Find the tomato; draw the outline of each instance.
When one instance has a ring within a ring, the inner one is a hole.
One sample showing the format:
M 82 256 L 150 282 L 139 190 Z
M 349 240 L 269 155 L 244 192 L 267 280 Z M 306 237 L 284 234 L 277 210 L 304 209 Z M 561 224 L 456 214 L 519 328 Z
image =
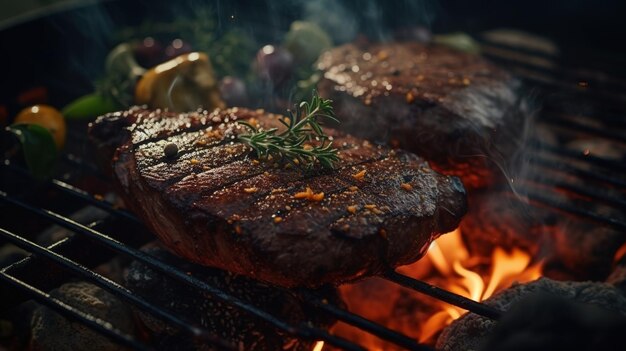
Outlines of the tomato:
M 270 45 L 266 45 L 258 51 L 256 58 L 256 65 L 255 65 L 257 73 L 261 79 L 272 82 L 273 86 L 277 87 L 289 80 L 293 72 L 293 55 L 285 49 Z
M 62 148 L 65 142 L 66 134 L 66 123 L 61 113 L 56 109 L 47 105 L 39 104 L 41 105 L 36 105 L 23 109 L 17 116 L 14 122 L 16 124 L 34 124 L 46 128 L 51 134 L 59 151 Z

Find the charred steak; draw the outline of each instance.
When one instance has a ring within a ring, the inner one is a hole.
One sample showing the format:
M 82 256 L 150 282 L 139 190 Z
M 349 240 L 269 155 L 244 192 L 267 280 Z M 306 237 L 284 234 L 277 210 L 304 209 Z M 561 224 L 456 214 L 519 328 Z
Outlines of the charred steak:
M 509 74 L 476 55 L 460 52 L 441 46 L 432 46 L 415 43 L 387 43 L 362 46 L 347 44 L 333 49 L 323 54 L 317 63 L 322 75 L 318 88 L 323 97 L 333 99 L 336 112 L 342 121 L 340 128 L 354 135 L 376 141 L 387 142 L 425 157 L 435 169 L 446 174 L 460 176 L 467 187 L 480 187 L 492 182 L 519 144 L 529 107 L 521 92 L 520 83 Z
M 412 154 L 379 146 L 332 130 L 327 130 L 339 150 L 340 161 L 333 170 L 320 169 L 307 172 L 256 159 L 248 146 L 236 141 L 236 135 L 245 131 L 236 121 L 241 120 L 267 128 L 279 125 L 277 116 L 258 111 L 234 108 L 206 113 L 177 114 L 135 108 L 101 117 L 90 128 L 91 136 L 112 161 L 112 168 L 127 205 L 145 221 L 169 249 L 189 260 L 284 286 L 316 286 L 353 280 L 361 276 L 380 273 L 389 268 L 415 261 L 423 255 L 434 238 L 455 228 L 466 211 L 465 190 L 457 178 L 440 175 L 429 168 L 427 162 Z M 163 151 L 174 143 L 177 147 L 176 155 L 168 157 Z M 295 194 L 305 192 L 308 187 L 314 195 L 303 198 Z

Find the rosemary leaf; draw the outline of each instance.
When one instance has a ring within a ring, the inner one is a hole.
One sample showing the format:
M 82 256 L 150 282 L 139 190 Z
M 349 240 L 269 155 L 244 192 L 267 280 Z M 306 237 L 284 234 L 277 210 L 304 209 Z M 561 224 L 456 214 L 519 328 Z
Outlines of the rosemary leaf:
M 339 122 L 334 113 L 331 100 L 321 98 L 314 90 L 310 101 L 304 101 L 297 105 L 293 111 L 288 111 L 290 116 L 279 118 L 279 122 L 287 128 L 279 134 L 278 129 L 274 128 L 266 130 L 259 129 L 247 122 L 243 121 L 237 122 L 247 129 L 249 133 L 239 135 L 238 140 L 250 146 L 255 152 L 258 158 L 267 158 L 271 156 L 275 159 L 288 162 L 292 164 L 309 169 L 318 163 L 325 168 L 333 168 L 335 163 L 339 160 L 336 149 L 332 147 L 332 143 L 320 124 L 319 119 L 324 118 L 332 121 Z

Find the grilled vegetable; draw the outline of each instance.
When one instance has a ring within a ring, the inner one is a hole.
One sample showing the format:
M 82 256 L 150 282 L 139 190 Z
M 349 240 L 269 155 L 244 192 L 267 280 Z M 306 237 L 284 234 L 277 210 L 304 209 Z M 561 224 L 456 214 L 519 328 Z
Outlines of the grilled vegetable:
M 7 130 L 16 136 L 21 145 L 25 161 L 31 173 L 37 178 L 42 179 L 50 175 L 57 157 L 57 149 L 52 134 L 45 128 L 36 124 L 15 124 L 7 127 Z
M 141 77 L 145 73 L 145 69 L 138 64 L 135 58 L 133 48 L 130 44 L 124 43 L 114 48 L 107 57 L 105 65 L 107 74 L 111 74 L 126 77 L 130 80 L 135 80 Z
M 152 37 L 145 37 L 142 41 L 136 42 L 133 46 L 133 53 L 135 58 L 139 65 L 143 67 L 150 68 L 155 66 L 165 61 L 165 50 L 162 44 L 157 40 Z
M 110 98 L 97 93 L 93 93 L 81 97 L 67 105 L 62 111 L 63 116 L 68 119 L 75 119 L 92 118 L 121 109 L 123 105 L 121 105 Z
M 284 45 L 294 56 L 296 62 L 301 65 L 308 66 L 312 64 L 319 56 L 324 51 L 332 46 L 332 42 L 327 33 L 316 24 L 304 21 L 294 21 L 291 25 L 290 29 L 285 38 Z
M 57 149 L 59 150 L 63 148 L 65 142 L 66 132 L 66 125 L 63 116 L 59 111 L 52 107 L 47 105 L 34 105 L 21 111 L 16 118 L 14 122 L 16 124 L 32 124 L 40 126 L 46 129 L 50 134 L 53 139 Z
M 235 77 L 229 76 L 225 76 L 220 82 L 219 87 L 221 95 L 225 102 L 229 106 L 246 106 L 248 102 L 248 96 L 246 86 L 243 80 Z
M 134 90 L 136 83 L 146 71 L 144 68 L 139 65 L 135 59 L 133 48 L 130 44 L 124 43 L 119 45 L 110 52 L 106 59 L 105 66 L 105 75 L 104 79 L 97 83 L 97 93 L 103 97 L 111 100 L 122 106 L 128 106 L 133 104 L 134 100 Z
M 288 51 L 282 48 L 271 45 L 265 45 L 258 51 L 255 64 L 256 72 L 260 79 L 271 82 L 272 86 L 277 87 L 289 80 L 291 78 L 293 71 L 293 55 Z
M 179 56 L 147 71 L 137 84 L 135 91 L 135 103 L 140 104 L 146 104 L 153 108 L 166 108 L 172 111 L 183 112 L 194 110 L 200 107 L 207 109 L 225 106 L 220 96 L 219 91 L 212 66 L 207 55 L 203 53 L 194 52 Z
M 175 39 L 165 48 L 164 52 L 167 59 L 171 59 L 184 54 L 190 53 L 193 51 L 191 45 L 187 42 L 180 39 Z

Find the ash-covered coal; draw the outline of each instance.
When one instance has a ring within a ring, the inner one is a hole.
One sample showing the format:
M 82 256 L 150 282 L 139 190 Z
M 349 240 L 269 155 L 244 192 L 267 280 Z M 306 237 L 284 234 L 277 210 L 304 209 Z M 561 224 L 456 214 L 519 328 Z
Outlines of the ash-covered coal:
M 135 292 L 148 298 L 159 306 L 166 306 L 169 310 L 191 322 L 201 325 L 218 336 L 246 350 L 311 350 L 313 342 L 300 340 L 291 335 L 278 331 L 268 324 L 227 303 L 222 302 L 206 293 L 201 292 L 163 275 L 138 262 L 132 262 L 125 277 L 128 287 Z M 161 248 L 151 247 L 143 250 L 154 256 L 217 288 L 235 296 L 287 321 L 292 325 L 309 324 L 324 328 L 330 327 L 334 321 L 311 310 L 288 291 L 281 289 L 221 270 L 191 264 L 178 258 Z M 211 346 L 196 343 L 181 331 L 164 323 L 145 313 L 137 312 L 139 318 L 155 340 L 163 349 L 174 350 L 212 350 Z M 334 288 L 325 288 L 318 291 L 334 304 L 341 303 Z
M 34 311 L 31 322 L 31 350 L 36 351 L 40 350 L 103 351 L 123 350 L 125 349 L 82 324 L 73 322 L 44 306 L 40 306 Z M 66 283 L 51 292 L 50 295 L 86 313 L 110 323 L 122 332 L 133 335 L 134 325 L 131 310 L 114 296 L 94 285 L 84 282 Z
M 464 240 L 471 254 L 484 258 L 489 258 L 494 248 L 499 247 L 509 250 L 515 247 L 524 250 L 537 260 L 545 263 L 544 275 L 561 280 L 605 280 L 611 270 L 612 260 L 616 252 L 626 241 L 626 236 L 612 228 L 530 205 L 508 191 L 476 191 L 469 196 L 469 211 L 460 225 Z M 606 213 L 607 218 L 611 218 L 611 213 Z
M 470 312 L 454 322 L 443 331 L 437 342 L 437 349 L 446 351 L 463 350 L 554 350 L 558 349 L 577 350 L 626 350 L 626 339 L 623 334 L 626 323 L 626 298 L 621 291 L 611 284 L 594 282 L 559 282 L 544 277 L 531 283 L 515 285 L 484 302 L 506 313 L 500 323 Z

